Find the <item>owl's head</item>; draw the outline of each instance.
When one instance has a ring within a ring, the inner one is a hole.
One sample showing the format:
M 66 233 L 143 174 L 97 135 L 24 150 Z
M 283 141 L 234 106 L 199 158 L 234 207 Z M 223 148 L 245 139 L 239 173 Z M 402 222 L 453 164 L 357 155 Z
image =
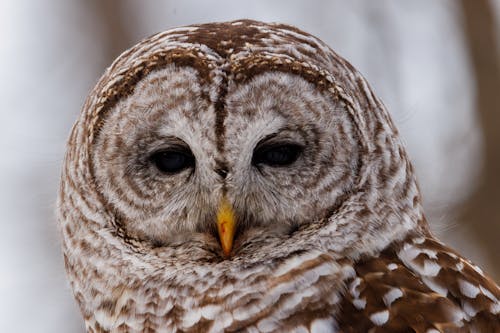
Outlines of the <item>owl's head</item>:
M 107 71 L 89 98 L 72 135 L 73 146 L 68 153 L 66 172 L 71 180 L 61 188 L 81 185 L 89 191 L 80 199 L 102 216 L 106 230 L 113 230 L 130 243 L 158 247 L 181 247 L 201 240 L 215 253 L 239 256 L 253 240 L 278 239 L 287 243 L 299 231 L 311 238 L 311 243 L 323 232 L 327 243 L 333 240 L 333 233 L 344 243 L 354 242 L 369 243 L 378 231 L 383 235 L 411 226 L 422 218 L 418 191 L 409 162 L 387 114 L 364 80 L 350 65 L 317 39 L 292 27 L 280 25 L 268 25 L 252 21 L 227 22 L 176 29 L 156 35 L 125 52 Z

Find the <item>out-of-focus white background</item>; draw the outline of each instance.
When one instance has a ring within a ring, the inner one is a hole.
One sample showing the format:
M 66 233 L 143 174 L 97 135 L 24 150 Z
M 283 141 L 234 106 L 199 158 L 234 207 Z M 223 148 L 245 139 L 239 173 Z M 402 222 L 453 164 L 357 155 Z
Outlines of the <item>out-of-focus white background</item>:
M 500 92 L 499 30 L 500 0 L 412 0 L 344 1 L 339 0 L 221 1 L 128 1 L 106 0 L 71 1 L 15 1 L 1 0 L 0 5 L 0 219 L 2 226 L 0 237 L 0 332 L 83 332 L 84 328 L 66 280 L 59 245 L 58 233 L 53 211 L 66 138 L 88 92 L 104 70 L 119 53 L 143 38 L 168 28 L 187 24 L 248 18 L 292 24 L 321 38 L 362 72 L 391 112 L 412 157 L 423 193 L 428 219 L 436 233 L 499 280 L 500 189 L 499 172 Z

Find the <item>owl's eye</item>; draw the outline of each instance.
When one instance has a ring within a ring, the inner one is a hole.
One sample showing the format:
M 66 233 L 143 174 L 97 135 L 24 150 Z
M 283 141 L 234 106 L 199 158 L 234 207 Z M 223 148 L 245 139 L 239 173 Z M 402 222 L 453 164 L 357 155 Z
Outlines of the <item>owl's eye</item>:
M 252 162 L 253 165 L 265 164 L 267 165 L 276 167 L 289 165 L 296 161 L 300 154 L 303 149 L 302 146 L 296 144 L 290 143 L 279 144 L 273 143 L 275 144 L 264 145 L 256 148 L 253 155 Z
M 185 169 L 189 168 L 194 167 L 195 163 L 194 157 L 190 150 L 186 148 L 174 148 L 176 149 L 158 151 L 151 156 L 151 160 L 160 171 L 168 174 L 172 174 L 177 173 Z

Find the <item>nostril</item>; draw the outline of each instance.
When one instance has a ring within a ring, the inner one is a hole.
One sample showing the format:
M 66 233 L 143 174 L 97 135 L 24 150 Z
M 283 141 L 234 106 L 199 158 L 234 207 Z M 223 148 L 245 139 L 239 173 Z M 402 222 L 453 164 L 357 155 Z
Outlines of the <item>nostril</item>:
M 225 179 L 228 173 L 228 172 L 227 168 L 223 167 L 219 167 L 220 168 L 216 168 L 214 171 L 224 179 Z

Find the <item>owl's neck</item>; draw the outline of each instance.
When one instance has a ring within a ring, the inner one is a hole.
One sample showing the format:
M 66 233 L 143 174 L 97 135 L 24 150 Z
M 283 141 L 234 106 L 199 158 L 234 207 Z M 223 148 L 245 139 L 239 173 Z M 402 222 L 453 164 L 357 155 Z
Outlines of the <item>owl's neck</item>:
M 249 230 L 245 244 L 230 258 L 223 259 L 214 250 L 215 243 L 211 243 L 201 235 L 194 237 L 191 242 L 179 243 L 174 247 L 157 248 L 147 252 L 138 251 L 122 252 L 122 258 L 115 258 L 113 253 L 101 262 L 87 263 L 95 267 L 83 270 L 84 276 L 74 274 L 72 283 L 89 327 L 100 327 L 111 330 L 121 327 L 144 327 L 146 321 L 152 327 L 169 327 L 172 331 L 190 328 L 201 328 L 203 322 L 224 328 L 226 312 L 230 309 L 232 325 L 250 325 L 252 319 L 262 309 L 271 307 L 278 313 L 286 312 L 286 316 L 296 316 L 313 308 L 319 308 L 333 315 L 338 308 L 337 304 L 346 280 L 353 277 L 352 258 L 377 251 L 369 246 L 375 244 L 382 250 L 397 238 L 403 238 L 409 233 L 403 221 L 389 233 L 379 227 L 378 232 L 386 232 L 385 237 L 379 237 L 376 243 L 370 231 L 359 233 L 358 240 L 341 232 L 350 224 L 354 227 L 356 221 L 347 221 L 351 213 L 339 211 L 337 215 L 298 230 L 290 235 L 274 234 L 271 238 L 264 236 L 261 229 Z M 91 289 L 87 283 L 91 278 L 94 282 Z M 93 274 L 97 274 L 102 278 L 97 281 Z M 370 248 L 369 253 L 363 248 Z

